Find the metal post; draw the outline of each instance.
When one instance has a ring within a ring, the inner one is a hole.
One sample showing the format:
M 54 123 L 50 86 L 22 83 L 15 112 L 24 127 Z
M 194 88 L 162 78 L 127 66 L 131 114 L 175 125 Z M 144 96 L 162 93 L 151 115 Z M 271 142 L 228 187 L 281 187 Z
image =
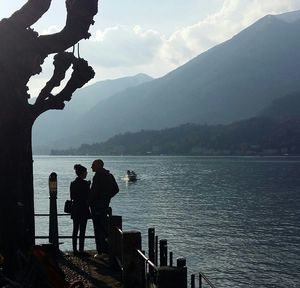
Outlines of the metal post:
M 199 288 L 202 288 L 202 275 L 203 274 L 199 273 Z
M 49 223 L 49 242 L 52 243 L 57 250 L 59 249 L 58 232 L 58 227 L 57 206 L 57 174 L 54 172 L 52 172 L 49 177 L 49 192 L 50 198 L 49 196 L 50 202 Z

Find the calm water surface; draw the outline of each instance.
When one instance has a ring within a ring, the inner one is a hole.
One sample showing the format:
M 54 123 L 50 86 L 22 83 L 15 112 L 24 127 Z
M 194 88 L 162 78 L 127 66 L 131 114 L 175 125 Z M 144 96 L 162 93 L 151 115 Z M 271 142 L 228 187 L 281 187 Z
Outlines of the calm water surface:
M 123 216 L 123 230 L 137 229 L 142 232 L 143 241 L 147 240 L 147 229 L 154 226 L 159 239 L 167 238 L 169 251 L 173 251 L 174 257 L 186 257 L 189 273 L 204 272 L 217 287 L 300 287 L 300 158 L 294 157 L 256 157 L 107 157 L 102 157 L 106 167 L 114 174 L 120 187 L 120 192 L 111 202 L 114 214 Z M 89 168 L 88 180 L 93 176 L 90 167 L 94 157 L 64 157 L 34 156 L 35 206 L 36 213 L 47 213 L 49 208 L 48 181 L 49 174 L 54 171 L 58 174 L 58 210 L 62 213 L 64 201 L 69 197 L 69 184 L 75 178 L 73 168 L 74 164 L 79 163 Z M 71 235 L 72 223 L 69 217 L 59 217 L 59 234 L 64 235 Z M 48 235 L 48 219 L 38 218 L 35 231 L 39 235 Z M 129 168 L 139 174 L 140 180 L 135 183 L 127 183 L 121 179 Z M 87 240 L 86 249 L 95 249 L 94 241 Z M 71 248 L 69 240 L 65 240 L 61 248 L 66 250 Z M 92 235 L 92 225 L 89 221 L 87 235 Z M 147 243 L 143 242 L 143 249 L 147 251 Z

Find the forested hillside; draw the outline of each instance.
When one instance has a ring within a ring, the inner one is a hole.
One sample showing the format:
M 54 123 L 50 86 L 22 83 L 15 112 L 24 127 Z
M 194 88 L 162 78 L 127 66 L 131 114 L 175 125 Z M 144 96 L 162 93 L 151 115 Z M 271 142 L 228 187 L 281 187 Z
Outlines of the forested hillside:
M 135 133 L 126 133 L 115 136 L 105 142 L 91 145 L 86 144 L 82 145 L 77 149 L 71 149 L 62 151 L 56 150 L 51 151 L 53 155 L 159 155 L 259 155 L 265 155 L 300 154 L 300 118 L 291 120 L 279 121 L 263 118 L 255 118 L 227 125 L 215 125 L 211 126 L 205 125 L 188 124 L 173 128 L 156 131 L 142 131 Z

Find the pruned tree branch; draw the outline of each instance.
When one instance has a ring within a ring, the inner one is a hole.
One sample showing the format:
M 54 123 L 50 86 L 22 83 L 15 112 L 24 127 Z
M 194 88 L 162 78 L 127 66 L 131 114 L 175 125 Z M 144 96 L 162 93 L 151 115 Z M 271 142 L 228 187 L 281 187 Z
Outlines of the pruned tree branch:
M 88 65 L 87 61 L 81 58 L 75 58 L 74 62 L 73 63 L 73 72 L 70 79 L 62 92 L 64 93 L 66 98 L 63 100 L 70 101 L 72 94 L 79 88 L 80 88 L 93 78 L 94 78 L 95 74 L 95 73 L 92 67 Z
M 40 18 L 41 18 L 44 13 L 47 12 L 50 6 L 51 2 L 51 0 L 28 0 L 28 2 L 19 10 L 14 13 L 13 14 L 10 18 L 11 20 L 19 26 L 25 28 L 27 28 L 34 24 Z
M 54 76 L 50 79 L 55 79 L 49 81 L 43 89 L 34 105 L 32 105 L 33 116 L 35 120 L 38 116 L 46 111 L 55 109 L 60 110 L 64 109 L 65 105 L 64 101 L 70 101 L 73 93 L 84 85 L 96 75 L 92 67 L 88 65 L 88 62 L 81 58 L 73 58 L 73 71 L 71 77 L 62 91 L 55 96 L 51 94 L 52 89 L 60 84 L 61 80 L 65 78 L 66 65 L 57 66 L 63 62 L 56 62 L 56 68 L 54 71 Z M 56 69 L 60 67 L 60 70 Z M 64 54 L 66 56 L 70 55 Z
M 61 32 L 50 35 L 41 35 L 39 38 L 40 45 L 41 45 L 47 54 L 49 54 L 64 51 L 75 44 L 82 39 L 86 39 L 90 37 L 90 35 L 88 32 L 90 25 L 94 24 L 93 16 L 97 14 L 98 10 L 98 0 L 67 0 L 66 3 L 67 10 L 67 14 L 66 25 Z
M 38 103 L 46 99 L 51 93 L 54 88 L 59 86 L 61 82 L 65 77 L 66 72 L 74 61 L 75 60 L 75 56 L 71 53 L 67 52 L 60 52 L 54 56 L 54 61 L 53 63 L 55 68 L 54 69 L 53 75 L 49 81 L 47 82 L 45 86 L 41 91 L 36 101 L 36 103 Z

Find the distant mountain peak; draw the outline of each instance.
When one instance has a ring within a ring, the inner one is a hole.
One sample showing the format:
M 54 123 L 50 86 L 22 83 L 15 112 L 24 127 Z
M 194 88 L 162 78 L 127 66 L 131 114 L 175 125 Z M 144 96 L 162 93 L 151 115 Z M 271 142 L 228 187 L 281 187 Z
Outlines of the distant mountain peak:
M 281 14 L 277 15 L 275 15 L 273 16 L 280 20 L 288 23 L 292 23 L 297 21 L 300 20 L 300 10 L 296 10 L 298 11 L 294 11 Z
M 129 76 L 119 77 L 120 78 L 106 79 L 101 81 L 95 82 L 98 83 L 105 82 L 118 81 L 122 81 L 130 79 L 143 79 L 150 80 L 148 81 L 155 79 L 145 73 L 139 73 L 134 75 Z M 93 85 L 92 83 L 91 85 Z

